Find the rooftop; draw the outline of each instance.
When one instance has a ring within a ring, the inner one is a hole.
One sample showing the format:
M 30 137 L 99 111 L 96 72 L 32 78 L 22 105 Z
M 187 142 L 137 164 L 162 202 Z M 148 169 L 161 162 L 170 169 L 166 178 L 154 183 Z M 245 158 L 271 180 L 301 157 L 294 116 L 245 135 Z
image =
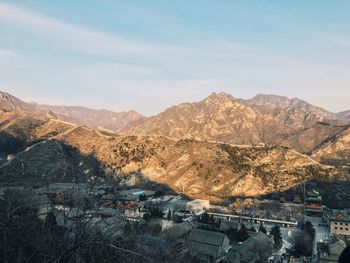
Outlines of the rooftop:
M 349 209 L 344 209 L 346 210 L 332 210 L 329 216 L 330 220 L 335 221 L 343 221 L 350 222 L 350 213 Z
M 169 240 L 174 240 L 182 237 L 191 231 L 194 227 L 195 226 L 191 223 L 187 221 L 184 221 L 184 222 L 177 224 L 175 224 L 171 227 L 163 231 L 162 236 Z
M 227 238 L 226 235 L 221 233 L 203 230 L 197 229 L 193 229 L 186 240 L 189 242 L 192 249 L 199 254 L 209 255 L 214 257 L 218 256 L 218 254 L 223 243 L 225 238 Z

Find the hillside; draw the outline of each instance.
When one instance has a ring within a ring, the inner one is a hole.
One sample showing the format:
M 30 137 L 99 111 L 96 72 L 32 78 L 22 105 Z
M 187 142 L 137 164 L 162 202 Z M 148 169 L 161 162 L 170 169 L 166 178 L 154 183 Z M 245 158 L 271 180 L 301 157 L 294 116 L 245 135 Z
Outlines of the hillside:
M 249 100 L 237 99 L 228 94 L 222 93 L 214 93 L 202 101 L 193 103 L 186 103 L 171 107 L 160 114 L 130 123 L 120 132 L 126 135 L 161 135 L 176 139 L 190 138 L 200 140 L 214 141 L 235 144 L 256 144 L 260 143 L 275 144 L 290 147 L 302 153 L 308 153 L 326 141 L 350 127 L 350 122 L 338 119 L 335 114 L 296 98 L 291 99 L 286 97 L 260 94 Z
M 190 103 L 186 103 L 171 107 L 158 115 L 129 123 L 121 132 L 127 135 L 162 135 L 177 139 L 189 138 L 193 139 L 223 142 L 237 144 L 254 144 L 263 142 L 269 143 L 284 139 L 293 130 L 289 127 L 282 124 L 270 117 L 264 115 L 243 101 L 235 98 L 228 94 L 222 93 L 214 93 L 200 102 Z
M 344 131 L 350 128 L 350 124 L 338 124 L 334 122 L 325 121 L 323 122 L 318 122 L 307 128 L 297 130 L 296 132 L 289 135 L 287 139 L 280 142 L 280 144 L 288 146 L 302 153 L 308 153 L 312 151 L 327 141 Z
M 307 102 L 297 98 L 293 98 L 291 99 L 287 97 L 274 95 L 268 95 L 260 94 L 247 101 L 251 104 L 257 108 L 260 112 L 273 118 L 284 124 L 298 129 L 310 127 L 317 123 L 329 120 L 333 120 L 337 119 L 337 115 L 319 107 L 313 105 Z
M 108 129 L 114 132 L 118 131 L 130 122 L 144 118 L 142 115 L 134 111 L 115 112 L 104 110 L 97 110 L 84 107 L 74 106 L 61 106 L 41 105 L 34 103 L 28 103 L 8 93 L 0 91 L 0 112 L 7 113 L 15 112 L 18 114 L 25 115 L 29 114 L 59 119 L 79 125 L 84 125 L 91 128 L 100 128 Z
M 131 174 L 138 174 L 141 181 L 161 184 L 172 189 L 177 192 L 181 192 L 191 197 L 211 198 L 213 200 L 221 200 L 231 196 L 256 196 L 277 191 L 283 191 L 291 188 L 306 180 L 328 181 L 338 177 L 338 169 L 321 165 L 310 158 L 286 147 L 276 146 L 232 146 L 225 144 L 191 140 L 175 140 L 159 136 L 124 136 L 108 135 L 99 131 L 54 120 L 45 120 L 40 123 L 28 119 L 29 124 L 33 121 L 33 125 L 28 125 L 24 128 L 27 140 L 25 150 L 17 149 L 12 159 L 0 161 L 0 175 L 1 181 L 22 181 L 40 183 L 59 181 L 118 180 L 127 178 Z M 10 126 L 0 132 L 9 132 Z M 10 137 L 17 136 L 14 130 Z M 22 123 L 20 118 L 16 123 Z
M 12 111 L 0 114 L 0 158 L 5 156 L 11 154 L 24 150 L 24 149 L 37 141 L 53 137 L 66 131 L 74 126 L 73 124 L 67 123 L 50 114 L 45 113 L 39 114 L 29 114 L 16 109 Z
M 166 185 L 178 192 L 182 192 L 192 197 L 210 198 L 218 199 L 231 196 L 255 196 L 267 193 L 291 188 L 304 180 L 315 179 L 327 179 L 335 173 L 335 168 L 320 165 L 310 158 L 285 147 L 271 146 L 253 147 L 235 146 L 191 140 L 181 140 L 177 141 L 158 136 L 126 137 L 102 137 L 93 132 L 82 129 L 78 129 L 73 132 L 62 136 L 61 140 L 67 144 L 77 147 L 85 154 L 92 154 L 102 163 L 110 166 L 124 174 L 141 171 L 144 177 L 154 182 Z
M 4 149 L 0 153 L 0 157 L 12 153 L 11 148 L 21 149 L 35 141 L 39 137 L 45 138 L 56 135 L 65 130 L 77 125 L 86 125 L 90 127 L 97 128 L 100 134 L 112 135 L 113 130 L 120 130 L 120 134 L 141 136 L 148 135 L 162 135 L 177 140 L 186 138 L 236 144 L 252 145 L 261 143 L 281 145 L 290 147 L 302 153 L 308 153 L 313 152 L 325 143 L 331 140 L 350 127 L 349 121 L 334 119 L 334 114 L 312 105 L 299 99 L 290 99 L 286 97 L 271 95 L 259 95 L 248 101 L 237 99 L 228 94 L 222 93 L 214 93 L 202 101 L 193 103 L 184 103 L 170 108 L 155 116 L 145 118 L 133 111 L 118 113 L 101 110 L 95 110 L 82 107 L 48 106 L 41 106 L 31 103 L 27 103 L 7 93 L 1 92 L 0 107 L 1 111 L 0 118 L 0 146 Z M 43 128 L 47 136 L 32 134 L 35 127 L 50 120 L 52 130 Z M 289 115 L 291 110 L 294 114 Z M 328 156 L 330 161 L 332 156 Z
M 345 111 L 337 113 L 337 116 L 339 119 L 350 120 L 350 110 L 346 110 L 348 111 Z
M 50 111 L 63 116 L 68 120 L 77 124 L 81 124 L 93 128 L 102 127 L 114 131 L 118 131 L 122 128 L 126 126 L 129 122 L 137 120 L 144 118 L 143 116 L 135 111 L 116 112 L 105 110 L 97 110 L 84 107 L 74 106 L 58 106 L 44 105 L 40 105 L 40 108 L 45 110 Z
M 330 164 L 335 165 L 345 165 L 350 166 L 350 128 L 333 137 L 319 146 L 319 147 L 314 150 L 311 156 L 317 160 L 321 161 L 321 162 Z
M 0 91 L 0 112 L 6 112 L 19 111 L 23 113 L 40 113 L 40 108 L 33 104 L 27 103 L 8 93 Z

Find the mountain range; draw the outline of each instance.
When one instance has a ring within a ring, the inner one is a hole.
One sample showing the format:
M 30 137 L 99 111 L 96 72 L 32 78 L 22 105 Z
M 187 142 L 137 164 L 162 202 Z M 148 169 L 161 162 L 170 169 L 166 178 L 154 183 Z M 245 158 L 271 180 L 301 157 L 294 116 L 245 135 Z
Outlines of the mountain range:
M 182 104 L 170 107 L 160 114 L 129 123 L 119 132 L 126 135 L 162 135 L 177 139 L 188 138 L 237 144 L 255 144 L 262 143 L 283 145 L 291 147 L 302 153 L 307 153 L 319 146 L 328 139 L 350 128 L 350 122 L 342 119 L 338 119 L 336 114 L 310 104 L 302 100 L 272 95 L 259 95 L 249 100 L 237 99 L 226 93 L 213 93 L 205 99 L 199 102 Z
M 349 182 L 350 157 L 350 125 L 346 118 L 312 105 L 302 100 L 272 95 L 259 95 L 249 100 L 237 99 L 226 93 L 214 93 L 199 102 L 176 105 L 155 116 L 145 117 L 135 112 L 114 113 L 102 110 L 93 110 L 80 107 L 50 106 L 27 103 L 5 92 L 0 92 L 0 181 L 12 182 L 21 181 L 43 183 L 48 181 L 101 180 L 119 180 L 137 175 L 139 180 L 163 185 L 194 198 L 198 197 L 219 200 L 233 196 L 258 196 L 275 192 L 287 191 L 306 181 L 329 182 Z M 113 125 L 107 127 L 104 123 Z

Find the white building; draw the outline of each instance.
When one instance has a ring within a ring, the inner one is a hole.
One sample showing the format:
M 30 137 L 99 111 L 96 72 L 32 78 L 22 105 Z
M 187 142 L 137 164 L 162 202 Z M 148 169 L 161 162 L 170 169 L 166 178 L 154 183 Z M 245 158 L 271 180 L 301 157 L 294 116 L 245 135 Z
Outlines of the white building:
M 191 201 L 186 204 L 186 209 L 192 212 L 197 212 L 209 209 L 210 207 L 209 200 L 198 199 L 194 199 L 196 200 Z
M 350 211 L 346 210 L 333 210 L 332 214 L 329 219 L 330 223 L 330 232 L 331 234 L 342 235 L 350 237 Z

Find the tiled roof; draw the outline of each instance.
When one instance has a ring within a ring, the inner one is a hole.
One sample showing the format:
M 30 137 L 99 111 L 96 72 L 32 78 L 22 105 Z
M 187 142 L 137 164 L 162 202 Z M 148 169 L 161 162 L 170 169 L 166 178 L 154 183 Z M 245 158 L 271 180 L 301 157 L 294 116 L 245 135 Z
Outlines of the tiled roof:
M 210 231 L 203 230 L 199 229 L 196 229 L 192 230 L 188 238 L 188 240 L 199 242 L 216 246 L 220 246 L 222 243 L 225 237 L 225 235 L 221 233 Z
M 167 239 L 170 240 L 174 240 L 185 235 L 185 234 L 190 232 L 194 227 L 192 223 L 186 221 L 181 223 L 173 225 L 173 226 L 165 230 L 161 235 Z
M 197 229 L 193 229 L 187 239 L 192 250 L 199 254 L 209 255 L 214 257 L 218 256 L 219 251 L 222 244 L 226 236 L 225 235 L 221 233 L 203 230 Z

